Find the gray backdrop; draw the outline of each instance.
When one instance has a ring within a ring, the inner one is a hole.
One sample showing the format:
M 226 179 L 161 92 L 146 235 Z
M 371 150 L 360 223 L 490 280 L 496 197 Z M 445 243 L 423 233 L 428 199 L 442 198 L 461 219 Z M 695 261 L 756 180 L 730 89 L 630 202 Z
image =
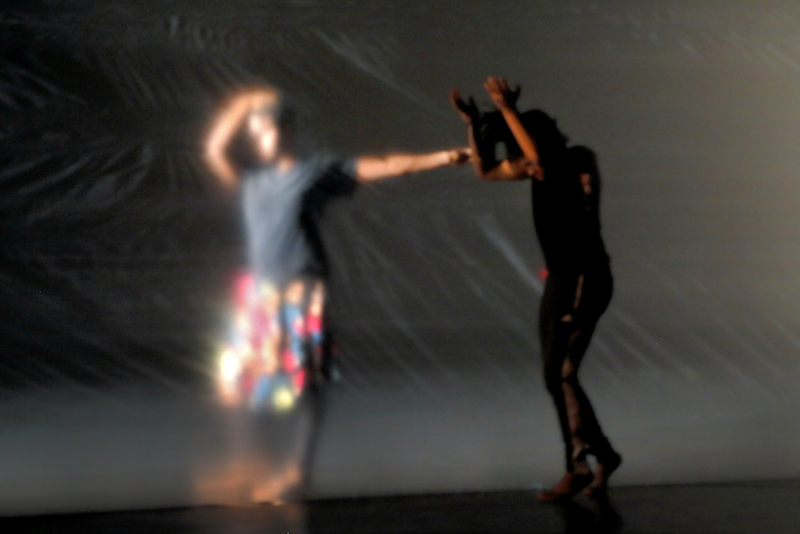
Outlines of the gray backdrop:
M 215 407 L 210 381 L 232 272 L 242 259 L 236 199 L 225 196 L 201 162 L 201 139 L 212 112 L 226 94 L 243 84 L 270 83 L 285 89 L 299 111 L 305 147 L 331 149 L 345 156 L 448 148 L 464 144 L 464 128 L 447 103 L 447 90 L 455 85 L 490 107 L 480 85 L 486 75 L 504 75 L 523 86 L 522 108 L 539 107 L 554 116 L 571 141 L 597 150 L 604 182 L 601 213 L 616 283 L 615 298 L 601 323 L 580 373 L 606 431 L 626 459 L 614 482 L 630 485 L 800 476 L 800 343 L 798 222 L 800 109 L 800 7 L 788 2 L 589 2 L 180 1 L 6 1 L 0 11 L 0 429 L 0 514 L 10 514 L 250 501 L 283 464 L 280 455 L 312 451 L 309 494 L 317 497 L 537 487 L 559 476 L 561 455 L 555 415 L 540 376 L 536 320 L 543 262 L 533 233 L 528 184 L 481 183 L 468 168 L 450 168 L 364 187 L 354 198 L 330 207 L 324 233 L 333 263 L 333 313 L 339 332 L 343 380 L 328 391 L 321 410 L 309 408 L 287 421 L 253 420 Z

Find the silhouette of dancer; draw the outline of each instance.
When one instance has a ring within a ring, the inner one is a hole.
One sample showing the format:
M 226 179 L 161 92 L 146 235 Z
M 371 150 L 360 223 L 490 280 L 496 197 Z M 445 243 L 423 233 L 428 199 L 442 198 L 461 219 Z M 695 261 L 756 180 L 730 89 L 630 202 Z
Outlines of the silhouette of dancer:
M 467 125 L 474 169 L 481 179 L 498 181 L 531 179 L 533 215 L 536 232 L 547 266 L 548 274 L 540 306 L 539 325 L 544 375 L 547 388 L 555 403 L 565 447 L 566 473 L 553 488 L 538 493 L 539 500 L 548 501 L 570 498 L 581 491 L 598 495 L 607 488 L 608 479 L 621 463 L 621 456 L 615 451 L 602 431 L 590 402 L 578 380 L 578 370 L 598 321 L 610 302 L 613 286 L 608 257 L 600 232 L 599 207 L 599 174 L 594 153 L 586 147 L 567 147 L 567 139 L 558 129 L 554 120 L 538 109 L 519 114 L 515 109 L 521 88 L 510 89 L 504 78 L 488 77 L 484 86 L 498 110 L 482 115 L 471 98 L 466 103 L 455 88 L 450 93 L 451 102 Z M 505 144 L 508 157 L 499 163 L 493 154 L 497 143 Z M 598 460 L 594 475 L 587 461 L 588 454 Z

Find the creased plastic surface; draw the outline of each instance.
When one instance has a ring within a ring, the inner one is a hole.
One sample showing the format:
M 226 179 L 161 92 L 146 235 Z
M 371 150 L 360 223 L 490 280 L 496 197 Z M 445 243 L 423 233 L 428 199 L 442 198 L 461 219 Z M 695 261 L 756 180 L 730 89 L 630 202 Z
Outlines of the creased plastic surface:
M 479 82 L 490 73 L 523 83 L 522 107 L 540 107 L 555 116 L 571 140 L 597 150 L 604 179 L 602 214 L 617 290 L 581 372 L 607 431 L 628 460 L 619 482 L 665 482 L 797 476 L 800 345 L 798 216 L 800 45 L 797 36 L 800 11 L 790 3 L 728 2 L 697 6 L 689 2 L 571 2 L 355 2 L 301 1 L 5 2 L 0 12 L 0 380 L 2 395 L 0 445 L 6 489 L 27 480 L 23 490 L 0 492 L 0 514 L 195 504 L 220 497 L 199 497 L 222 458 L 251 458 L 232 445 L 230 422 L 213 407 L 211 380 L 232 274 L 243 258 L 236 201 L 222 192 L 202 163 L 200 145 L 212 111 L 230 91 L 244 84 L 269 83 L 282 88 L 300 110 L 304 146 L 331 149 L 345 156 L 440 149 L 464 144 L 463 127 L 446 102 L 446 89 L 457 86 L 489 107 Z M 543 263 L 532 230 L 528 185 L 481 183 L 466 169 L 447 169 L 362 188 L 355 198 L 336 203 L 327 214 L 324 233 L 332 263 L 332 309 L 340 340 L 343 381 L 330 391 L 312 472 L 311 494 L 334 495 L 519 487 L 545 483 L 559 465 L 555 419 L 540 378 L 536 318 Z M 127 475 L 121 464 L 155 473 L 108 491 Z M 156 479 L 165 486 L 157 497 L 139 498 Z M 294 430 L 303 434 L 311 424 L 301 417 Z

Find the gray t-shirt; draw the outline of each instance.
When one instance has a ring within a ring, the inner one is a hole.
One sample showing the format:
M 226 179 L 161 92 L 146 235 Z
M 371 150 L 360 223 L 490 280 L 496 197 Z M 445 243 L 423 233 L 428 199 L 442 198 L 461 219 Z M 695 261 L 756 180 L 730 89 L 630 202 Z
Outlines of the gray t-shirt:
M 308 158 L 297 160 L 289 170 L 282 171 L 273 166 L 260 167 L 244 173 L 241 192 L 249 262 L 255 274 L 279 286 L 283 286 L 293 278 L 306 274 L 325 276 L 327 267 L 317 226 L 325 203 L 332 198 L 352 193 L 357 185 L 355 161 L 343 161 L 328 154 L 319 154 Z

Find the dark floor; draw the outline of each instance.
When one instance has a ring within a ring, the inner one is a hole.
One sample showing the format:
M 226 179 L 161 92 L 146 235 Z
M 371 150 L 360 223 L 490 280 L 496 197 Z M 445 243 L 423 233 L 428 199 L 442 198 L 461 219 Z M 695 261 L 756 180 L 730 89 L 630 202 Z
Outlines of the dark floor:
M 561 506 L 537 503 L 534 492 L 523 491 L 312 501 L 305 503 L 237 508 L 206 508 L 11 518 L 0 520 L 0 531 L 7 533 L 56 534 L 77 532 L 84 534 L 116 534 L 183 533 L 187 534 L 310 533 L 523 533 L 581 533 L 604 532 L 633 533 L 719 533 L 800 534 L 800 480 L 699 485 L 683 485 L 613 488 L 607 505 L 580 497 L 570 504 Z

